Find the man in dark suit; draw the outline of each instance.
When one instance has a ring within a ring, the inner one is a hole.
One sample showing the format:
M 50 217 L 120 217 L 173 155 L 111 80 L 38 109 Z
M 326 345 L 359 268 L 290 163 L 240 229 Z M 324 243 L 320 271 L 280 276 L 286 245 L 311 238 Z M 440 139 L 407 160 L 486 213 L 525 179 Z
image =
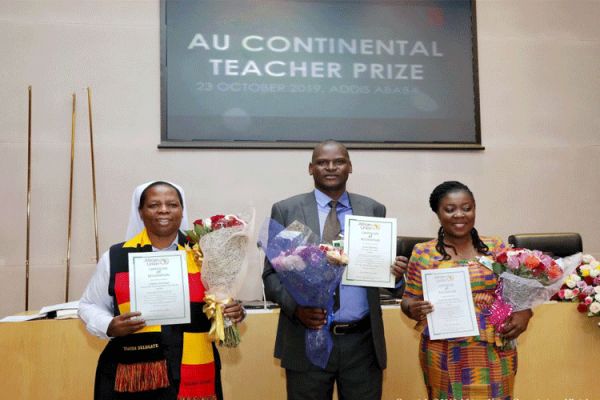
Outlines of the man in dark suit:
M 281 359 L 281 366 L 285 368 L 288 400 L 332 400 L 334 383 L 336 383 L 340 400 L 379 400 L 382 394 L 382 373 L 386 366 L 386 353 L 383 322 L 378 288 L 339 285 L 339 309 L 335 312 L 331 328 L 334 344 L 327 366 L 323 369 L 312 364 L 305 355 L 305 329 L 321 329 L 325 326 L 327 317 L 324 309 L 299 306 L 283 286 L 271 264 L 266 260 L 263 275 L 267 299 L 279 303 L 281 307 L 275 346 L 275 357 Z M 308 171 L 313 176 L 315 188 L 313 192 L 298 195 L 274 204 L 270 216 L 285 227 L 297 220 L 322 236 L 326 220 L 333 204 L 342 229 L 345 214 L 385 217 L 385 206 L 367 197 L 346 192 L 346 185 L 352 166 L 346 147 L 335 141 L 330 140 L 321 143 L 314 148 Z M 398 279 L 403 276 L 408 260 L 404 257 L 397 257 L 391 270 Z

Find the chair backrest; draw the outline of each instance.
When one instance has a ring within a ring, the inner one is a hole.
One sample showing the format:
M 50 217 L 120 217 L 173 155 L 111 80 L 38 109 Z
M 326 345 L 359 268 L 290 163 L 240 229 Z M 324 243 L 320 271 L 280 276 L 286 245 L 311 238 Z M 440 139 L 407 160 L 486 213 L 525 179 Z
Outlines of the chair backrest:
M 510 235 L 508 238 L 509 243 L 518 248 L 523 248 L 539 250 L 548 253 L 554 257 L 565 257 L 582 251 L 582 237 L 577 233 L 523 233 Z
M 397 236 L 397 249 L 396 254 L 397 256 L 401 255 L 410 258 L 413 248 L 417 243 L 426 242 L 432 239 L 427 237 L 419 237 Z M 404 290 L 404 285 L 399 289 L 395 289 L 379 288 L 380 293 L 380 297 L 382 304 L 398 304 L 392 299 L 401 298 Z
M 430 237 L 423 237 L 401 236 L 397 236 L 397 250 L 396 254 L 399 256 L 401 255 L 410 258 L 413 250 L 414 246 L 418 243 L 426 242 L 434 239 Z

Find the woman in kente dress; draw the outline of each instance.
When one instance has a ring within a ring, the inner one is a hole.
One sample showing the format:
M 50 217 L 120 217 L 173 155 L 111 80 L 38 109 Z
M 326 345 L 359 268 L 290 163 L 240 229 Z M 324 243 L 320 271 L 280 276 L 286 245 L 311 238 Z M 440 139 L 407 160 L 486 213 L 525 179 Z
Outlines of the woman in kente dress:
M 430 207 L 437 215 L 441 225 L 437 239 L 416 245 L 408 265 L 406 288 L 402 302 L 402 311 L 410 318 L 418 321 L 417 327 L 422 329 L 419 356 L 429 399 L 512 399 L 513 387 L 517 366 L 517 349 L 507 345 L 525 330 L 532 315 L 531 309 L 515 312 L 508 318 L 501 333 L 497 331 L 488 320 L 488 310 L 494 299 L 494 294 L 497 284 L 497 277 L 481 258 L 506 247 L 499 238 L 479 236 L 475 227 L 475 199 L 469 188 L 460 182 L 450 181 L 438 185 L 430 195 Z M 478 336 L 439 340 L 430 340 L 425 316 L 433 310 L 433 304 L 423 300 L 421 270 L 447 268 L 458 266 L 468 266 L 479 332 Z

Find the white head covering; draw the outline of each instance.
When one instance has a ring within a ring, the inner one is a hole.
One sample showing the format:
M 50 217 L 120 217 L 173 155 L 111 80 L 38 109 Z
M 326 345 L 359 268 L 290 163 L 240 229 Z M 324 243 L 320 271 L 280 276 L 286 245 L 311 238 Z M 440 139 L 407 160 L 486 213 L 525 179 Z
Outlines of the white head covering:
M 144 227 L 144 224 L 139 213 L 139 205 L 142 192 L 149 186 L 157 181 L 150 181 L 138 186 L 137 186 L 132 195 L 131 209 L 129 219 L 125 241 L 129 240 L 141 232 Z M 181 195 L 183 203 L 182 218 L 181 224 L 179 228 L 180 230 L 184 230 L 188 229 L 189 225 L 186 211 L 187 209 L 184 191 L 180 186 L 174 183 L 166 181 L 162 181 L 171 184 L 178 189 Z

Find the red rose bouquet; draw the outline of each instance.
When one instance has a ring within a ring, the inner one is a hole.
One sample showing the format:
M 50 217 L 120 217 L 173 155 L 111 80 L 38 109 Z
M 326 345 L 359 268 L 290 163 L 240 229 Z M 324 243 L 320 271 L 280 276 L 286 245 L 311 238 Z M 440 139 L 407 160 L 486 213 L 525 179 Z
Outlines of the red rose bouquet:
M 247 263 L 247 249 L 254 221 L 254 210 L 246 217 L 234 215 L 216 215 L 209 218 L 194 220 L 193 229 L 186 232 L 189 245 L 185 249 L 193 253 L 194 259 L 201 269 L 201 277 L 206 290 L 203 311 L 212 322 L 209 335 L 213 340 L 228 347 L 236 347 L 240 342 L 239 330 L 236 324 L 223 317 L 224 306 L 234 298 L 239 288 L 241 274 Z

